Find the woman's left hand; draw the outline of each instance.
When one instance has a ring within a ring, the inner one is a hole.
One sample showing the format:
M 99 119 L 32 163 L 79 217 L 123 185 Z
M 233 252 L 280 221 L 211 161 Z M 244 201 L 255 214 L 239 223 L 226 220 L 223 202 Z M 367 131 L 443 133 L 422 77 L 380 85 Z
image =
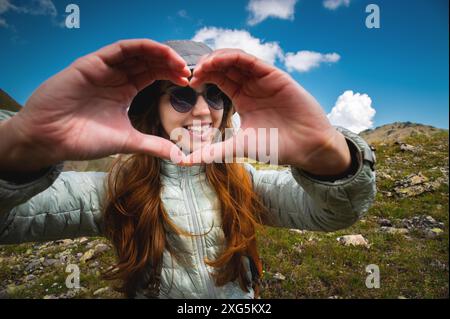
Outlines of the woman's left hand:
M 278 160 L 278 164 L 296 166 L 316 175 L 338 175 L 347 170 L 351 162 L 349 149 L 343 135 L 336 130 L 330 123 L 325 113 L 317 101 L 287 73 L 241 50 L 235 49 L 220 49 L 202 57 L 197 65 L 189 85 L 195 88 L 204 83 L 214 83 L 231 99 L 235 109 L 240 114 L 241 128 L 234 137 L 194 152 L 186 160 L 192 162 L 209 162 L 238 154 L 250 155 L 248 147 L 244 141 L 243 129 L 253 128 L 257 134 L 259 128 L 265 128 L 267 133 L 265 143 L 269 146 L 268 133 L 270 128 L 278 128 Z M 228 150 L 232 150 L 232 154 L 224 153 Z M 233 147 L 226 146 L 233 143 Z

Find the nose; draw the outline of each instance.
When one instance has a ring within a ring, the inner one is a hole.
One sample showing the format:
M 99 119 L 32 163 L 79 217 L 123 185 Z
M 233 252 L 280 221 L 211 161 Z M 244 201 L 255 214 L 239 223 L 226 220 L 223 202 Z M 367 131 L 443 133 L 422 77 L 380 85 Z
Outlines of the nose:
M 199 96 L 195 105 L 193 109 L 192 110 L 192 116 L 197 117 L 197 116 L 201 116 L 210 115 L 210 110 L 208 105 L 204 99 L 203 96 Z

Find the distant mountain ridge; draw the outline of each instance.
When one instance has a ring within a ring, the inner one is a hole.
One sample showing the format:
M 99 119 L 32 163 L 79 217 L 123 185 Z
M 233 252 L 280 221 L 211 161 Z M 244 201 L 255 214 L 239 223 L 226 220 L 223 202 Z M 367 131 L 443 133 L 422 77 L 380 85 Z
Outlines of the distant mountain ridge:
M 17 112 L 18 111 L 23 107 L 8 94 L 3 90 L 0 87 L 0 109 L 5 109 L 11 111 Z
M 442 129 L 431 126 L 418 123 L 406 122 L 396 122 L 384 125 L 371 129 L 366 130 L 359 133 L 359 135 L 365 139 L 369 144 L 380 143 L 388 143 L 400 142 L 404 140 L 405 138 L 414 136 L 423 135 L 428 137 L 435 133 L 442 131 L 448 131 L 443 129 Z

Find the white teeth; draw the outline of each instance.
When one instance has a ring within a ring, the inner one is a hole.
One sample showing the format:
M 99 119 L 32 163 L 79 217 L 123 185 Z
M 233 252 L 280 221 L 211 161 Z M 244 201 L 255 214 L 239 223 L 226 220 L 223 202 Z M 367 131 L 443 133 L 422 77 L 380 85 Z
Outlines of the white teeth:
M 187 126 L 187 129 L 192 131 L 192 132 L 200 134 L 204 131 L 208 130 L 211 126 L 211 124 L 205 124 L 207 125 L 199 126 Z

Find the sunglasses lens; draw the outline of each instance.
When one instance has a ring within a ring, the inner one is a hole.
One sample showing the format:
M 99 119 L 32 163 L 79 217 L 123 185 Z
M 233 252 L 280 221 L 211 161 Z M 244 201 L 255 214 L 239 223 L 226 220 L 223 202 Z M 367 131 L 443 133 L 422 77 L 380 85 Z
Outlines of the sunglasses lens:
M 176 111 L 183 113 L 189 112 L 192 109 L 196 102 L 196 95 L 195 91 L 190 88 L 186 87 L 181 87 L 179 88 L 175 88 L 170 91 L 170 102 Z
M 173 87 L 168 90 L 170 98 L 170 102 L 173 108 L 177 111 L 181 113 L 185 113 L 190 111 L 195 106 L 197 99 L 197 95 L 196 91 L 189 87 Z M 231 100 L 215 85 L 210 84 L 206 86 L 206 91 L 204 95 L 205 99 L 209 106 L 216 110 L 220 110 L 231 105 Z
M 211 85 L 207 87 L 205 96 L 208 103 L 211 107 L 217 110 L 223 109 L 224 107 L 228 105 L 229 98 L 215 85 Z

